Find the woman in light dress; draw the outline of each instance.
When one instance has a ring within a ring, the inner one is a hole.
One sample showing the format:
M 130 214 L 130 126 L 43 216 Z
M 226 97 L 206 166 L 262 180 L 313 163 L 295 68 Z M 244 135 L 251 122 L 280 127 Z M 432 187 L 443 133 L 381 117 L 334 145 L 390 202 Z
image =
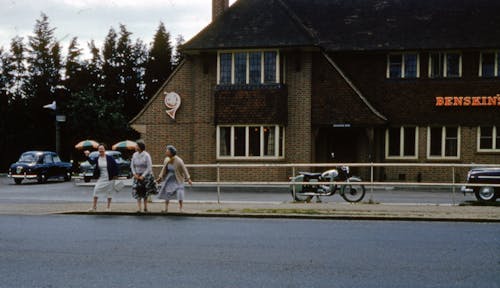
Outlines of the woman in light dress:
M 94 188 L 93 193 L 93 201 L 92 206 L 89 210 L 89 212 L 95 212 L 97 209 L 97 204 L 99 196 L 107 196 L 107 206 L 106 211 L 111 211 L 110 207 L 112 199 L 112 194 L 114 191 L 114 183 L 113 179 L 117 178 L 118 172 L 118 167 L 116 162 L 112 156 L 106 155 L 106 150 L 104 144 L 99 144 L 98 149 L 99 154 L 97 158 L 92 159 L 88 157 L 90 153 L 88 150 L 84 151 L 86 157 L 90 164 L 95 164 L 94 173 L 94 178 L 98 179 Z
M 141 199 L 143 200 L 144 206 L 144 212 L 148 213 L 147 200 L 150 194 L 154 194 L 156 191 L 156 187 L 152 169 L 152 162 L 151 157 L 149 153 L 145 151 L 145 143 L 141 140 L 137 141 L 136 152 L 133 154 L 131 162 L 131 170 L 133 175 L 132 196 L 137 200 L 137 204 L 138 208 L 137 213 L 141 213 Z
M 185 191 L 184 190 L 184 182 L 186 181 L 192 186 L 192 181 L 183 161 L 177 154 L 177 151 L 175 147 L 171 145 L 167 145 L 166 150 L 166 157 L 164 161 L 164 165 L 157 180 L 157 182 L 165 181 L 160 189 L 158 198 L 165 200 L 165 208 L 162 212 L 164 213 L 168 212 L 169 201 L 173 199 L 177 199 L 179 203 L 179 211 L 183 212 L 183 203 Z

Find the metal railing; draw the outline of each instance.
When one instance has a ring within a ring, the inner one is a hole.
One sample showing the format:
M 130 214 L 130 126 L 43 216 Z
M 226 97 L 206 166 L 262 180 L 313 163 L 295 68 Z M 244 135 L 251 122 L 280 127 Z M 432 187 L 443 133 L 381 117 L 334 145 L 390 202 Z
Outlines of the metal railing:
M 370 169 L 370 181 L 355 182 L 356 184 L 369 186 L 370 190 L 370 200 L 373 200 L 373 190 L 375 186 L 411 186 L 418 187 L 423 186 L 450 187 L 452 190 L 452 200 L 454 205 L 456 202 L 455 198 L 456 188 L 464 186 L 475 187 L 484 186 L 484 184 L 477 184 L 462 182 L 457 182 L 456 175 L 456 168 L 462 168 L 485 167 L 499 167 L 500 165 L 496 164 L 480 164 L 476 163 L 470 164 L 442 163 L 286 163 L 253 163 L 249 164 L 239 163 L 218 163 L 214 164 L 185 164 L 189 168 L 203 168 L 216 169 L 216 181 L 198 181 L 193 183 L 196 185 L 212 185 L 217 187 L 217 202 L 220 206 L 221 200 L 221 186 L 252 185 L 258 186 L 267 185 L 292 186 L 292 193 L 295 199 L 295 185 L 301 185 L 312 184 L 309 182 L 293 182 L 293 186 L 290 181 L 223 181 L 221 178 L 221 169 L 226 168 L 236 169 L 241 168 L 258 168 L 263 169 L 268 168 L 288 168 L 292 170 L 291 176 L 297 175 L 297 168 L 318 168 L 347 166 L 352 167 L 364 167 Z M 437 168 L 447 168 L 451 169 L 451 182 L 418 182 L 398 181 L 374 181 L 374 169 L 379 167 L 385 168 L 388 167 L 414 167 Z M 332 184 L 345 185 L 345 182 L 333 182 L 314 182 L 315 185 L 323 184 L 328 185 Z M 488 184 L 488 186 L 495 187 L 500 187 L 500 184 Z M 160 168 L 164 165 L 153 165 L 154 168 Z

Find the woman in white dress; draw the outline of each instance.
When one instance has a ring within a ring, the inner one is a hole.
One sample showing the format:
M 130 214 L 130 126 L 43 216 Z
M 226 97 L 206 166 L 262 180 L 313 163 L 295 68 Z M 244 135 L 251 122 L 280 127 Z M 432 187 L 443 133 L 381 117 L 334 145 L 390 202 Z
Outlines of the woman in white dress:
M 87 149 L 84 153 L 88 160 L 90 164 L 95 164 L 94 172 L 94 176 L 97 180 L 93 193 L 93 204 L 89 211 L 90 212 L 95 212 L 97 209 L 97 204 L 99 196 L 107 196 L 107 210 L 109 213 L 112 199 L 112 194 L 114 190 L 114 183 L 113 179 L 118 175 L 118 167 L 115 160 L 112 156 L 106 155 L 106 150 L 104 144 L 100 144 L 98 147 L 99 156 L 95 159 L 88 158 L 90 153 Z

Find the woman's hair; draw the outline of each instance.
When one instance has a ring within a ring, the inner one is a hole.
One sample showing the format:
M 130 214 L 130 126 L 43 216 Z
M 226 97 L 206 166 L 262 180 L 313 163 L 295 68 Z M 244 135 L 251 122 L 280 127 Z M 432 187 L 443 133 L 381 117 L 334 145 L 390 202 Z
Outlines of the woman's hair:
M 173 156 L 174 156 L 178 153 L 177 152 L 176 148 L 172 145 L 168 145 L 167 144 L 166 149 L 169 150 L 172 155 Z
M 145 151 L 146 146 L 144 142 L 145 141 L 139 140 L 135 142 L 138 144 L 137 145 L 141 151 Z

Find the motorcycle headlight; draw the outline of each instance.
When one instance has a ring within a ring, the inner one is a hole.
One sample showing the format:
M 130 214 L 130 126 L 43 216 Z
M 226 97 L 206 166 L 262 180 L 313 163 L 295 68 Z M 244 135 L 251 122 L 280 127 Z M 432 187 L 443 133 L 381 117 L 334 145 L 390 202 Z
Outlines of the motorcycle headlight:
M 346 172 L 348 175 L 350 170 L 348 166 L 342 166 L 342 170 Z

